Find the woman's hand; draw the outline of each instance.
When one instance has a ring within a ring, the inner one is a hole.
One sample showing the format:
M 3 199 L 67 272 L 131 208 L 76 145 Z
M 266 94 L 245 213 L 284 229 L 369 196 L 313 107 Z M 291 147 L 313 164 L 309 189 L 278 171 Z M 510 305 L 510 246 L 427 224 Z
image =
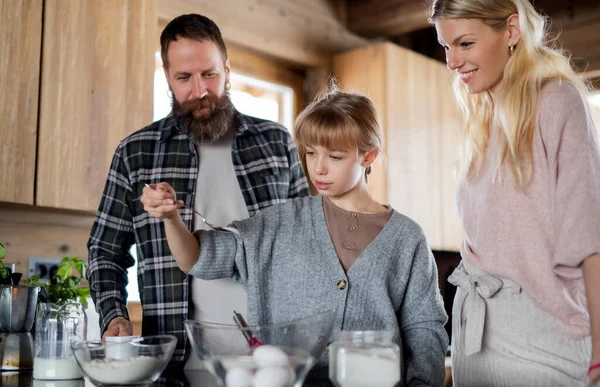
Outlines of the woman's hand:
M 183 207 L 183 200 L 176 200 L 176 194 L 173 188 L 167 183 L 162 182 L 158 184 L 150 184 L 145 186 L 140 200 L 144 206 L 144 210 L 154 217 L 164 219 L 172 219 L 179 216 L 179 209 Z

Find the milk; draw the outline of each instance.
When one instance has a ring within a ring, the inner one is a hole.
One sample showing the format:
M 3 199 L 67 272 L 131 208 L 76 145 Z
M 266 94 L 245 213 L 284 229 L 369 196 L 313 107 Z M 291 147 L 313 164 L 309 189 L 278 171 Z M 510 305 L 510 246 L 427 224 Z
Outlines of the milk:
M 391 351 L 381 350 L 375 355 L 372 350 L 367 352 L 355 351 L 347 351 L 340 348 L 337 358 L 337 364 L 336 377 L 337 381 L 341 387 L 394 387 L 400 380 L 400 368 L 398 360 L 395 354 Z
M 79 379 L 83 378 L 83 375 L 79 366 L 73 356 L 57 358 L 46 358 L 38 357 L 34 358 L 33 374 L 33 378 L 37 379 L 56 380 Z

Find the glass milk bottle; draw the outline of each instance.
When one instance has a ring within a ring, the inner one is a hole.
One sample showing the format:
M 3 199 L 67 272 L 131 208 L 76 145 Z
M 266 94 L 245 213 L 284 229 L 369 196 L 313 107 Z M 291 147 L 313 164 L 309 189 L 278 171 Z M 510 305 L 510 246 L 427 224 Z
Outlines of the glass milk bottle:
M 339 331 L 334 336 L 334 341 L 329 347 L 329 378 L 338 387 L 395 387 L 401 380 L 402 363 L 400 346 L 394 340 L 393 332 L 381 331 Z
M 34 379 L 56 380 L 81 379 L 83 375 L 71 351 L 71 346 L 73 342 L 86 340 L 87 332 L 87 318 L 81 303 L 69 303 L 61 305 L 50 303 L 39 303 L 35 326 L 35 338 L 34 342 L 35 350 L 33 373 Z

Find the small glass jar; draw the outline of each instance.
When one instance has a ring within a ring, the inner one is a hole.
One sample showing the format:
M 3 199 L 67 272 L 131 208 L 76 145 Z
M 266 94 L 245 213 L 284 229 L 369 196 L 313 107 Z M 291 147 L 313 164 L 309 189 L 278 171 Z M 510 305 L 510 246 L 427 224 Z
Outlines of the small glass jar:
M 395 342 L 393 333 L 386 331 L 340 331 L 335 334 L 333 343 L 329 347 L 329 379 L 338 387 L 356 387 L 360 386 L 379 387 L 394 387 L 401 381 L 402 363 L 400 346 Z
M 71 346 L 73 342 L 86 340 L 87 332 L 87 318 L 81 303 L 69 303 L 62 305 L 50 303 L 39 303 L 35 327 L 35 338 L 34 342 L 35 350 L 33 369 L 33 375 L 34 379 L 54 380 L 82 379 L 83 375 L 72 353 Z

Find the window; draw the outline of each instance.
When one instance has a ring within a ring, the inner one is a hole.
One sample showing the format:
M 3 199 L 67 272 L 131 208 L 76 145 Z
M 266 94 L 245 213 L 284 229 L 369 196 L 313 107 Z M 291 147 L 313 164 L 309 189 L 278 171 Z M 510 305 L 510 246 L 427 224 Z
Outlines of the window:
M 294 91 L 289 87 L 279 85 L 236 73 L 232 73 L 230 77 L 231 85 L 230 96 L 233 103 L 237 110 L 244 114 L 277 122 L 281 124 L 290 130 L 293 126 Z

